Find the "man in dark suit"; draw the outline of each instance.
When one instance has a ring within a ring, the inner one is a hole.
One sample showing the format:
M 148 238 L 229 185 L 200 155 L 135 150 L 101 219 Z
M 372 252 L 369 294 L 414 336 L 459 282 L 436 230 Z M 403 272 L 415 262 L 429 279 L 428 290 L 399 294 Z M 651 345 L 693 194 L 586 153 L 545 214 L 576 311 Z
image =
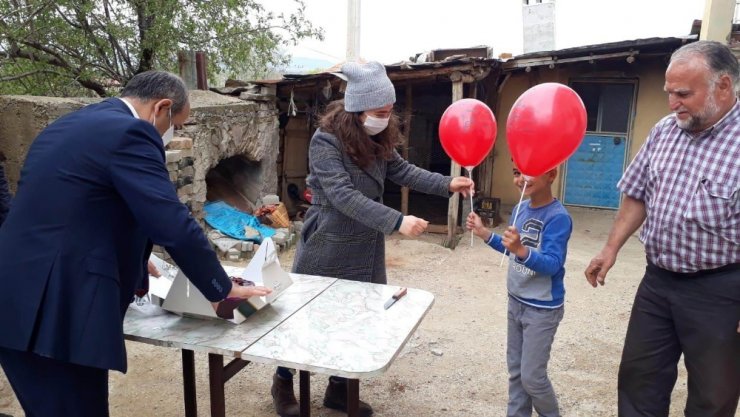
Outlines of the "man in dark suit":
M 10 201 L 11 197 L 10 195 L 8 183 L 5 173 L 3 163 L 5 160 L 4 154 L 0 153 L 0 226 L 2 225 L 6 217 L 9 210 Z
M 119 98 L 111 98 L 60 118 L 42 131 L 29 149 L 13 204 L 0 235 L 0 362 L 27 416 L 108 416 L 108 370 L 126 371 L 126 355 L 121 322 L 136 289 L 147 283 L 147 260 L 153 243 L 164 246 L 189 279 L 211 301 L 269 293 L 269 289 L 233 286 L 196 221 L 179 200 L 166 169 L 163 139 L 171 138 L 173 125 L 185 123 L 190 111 L 186 87 L 178 77 L 165 72 L 151 71 L 132 77 Z

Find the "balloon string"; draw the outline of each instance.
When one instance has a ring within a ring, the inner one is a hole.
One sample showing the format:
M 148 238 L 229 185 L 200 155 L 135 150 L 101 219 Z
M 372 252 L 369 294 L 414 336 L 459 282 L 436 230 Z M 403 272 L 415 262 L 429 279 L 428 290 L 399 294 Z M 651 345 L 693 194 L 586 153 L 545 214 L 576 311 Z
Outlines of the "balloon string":
M 474 213 L 473 200 L 473 189 L 471 189 L 469 194 L 470 198 L 470 211 Z M 466 169 L 468 173 L 468 175 L 472 182 L 472 168 L 467 168 L 466 166 Z M 470 242 L 470 246 L 473 247 L 474 244 L 473 239 L 473 234 L 471 230 Z
M 512 224 L 516 227 L 516 223 L 520 209 L 523 198 L 528 182 L 525 179 L 524 184 L 520 197 L 519 203 L 517 205 L 517 210 L 516 210 Z M 507 258 L 507 250 L 505 249 L 503 253 L 502 258 L 500 262 L 500 267 L 502 266 L 505 258 Z

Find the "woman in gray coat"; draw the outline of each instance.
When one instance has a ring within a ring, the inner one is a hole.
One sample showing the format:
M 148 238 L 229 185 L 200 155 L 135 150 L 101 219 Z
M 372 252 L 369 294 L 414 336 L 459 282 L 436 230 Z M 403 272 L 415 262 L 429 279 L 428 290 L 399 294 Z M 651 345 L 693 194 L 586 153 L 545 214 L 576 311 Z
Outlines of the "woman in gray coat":
M 426 229 L 428 222 L 414 216 L 407 216 L 383 204 L 384 183 L 386 179 L 421 192 L 447 197 L 455 191 L 465 195 L 473 189 L 473 181 L 464 177 L 453 178 L 419 168 L 405 161 L 395 149 L 401 138 L 398 118 L 394 114 L 395 90 L 382 64 L 375 62 L 363 64 L 351 62 L 342 66 L 342 78 L 347 80 L 344 100 L 332 102 L 328 105 L 309 146 L 309 175 L 306 182 L 312 191 L 312 204 L 306 214 L 303 230 L 294 261 L 293 272 L 383 284 L 387 283 L 385 265 L 385 236 L 397 231 L 409 237 L 416 237 Z M 293 392 L 292 375 L 287 368 L 279 368 L 273 379 L 272 393 L 277 413 L 283 417 L 299 416 L 298 405 Z M 346 411 L 347 388 L 345 378 L 331 377 L 324 399 L 325 407 Z M 360 401 L 360 414 L 364 417 L 372 415 L 372 407 Z

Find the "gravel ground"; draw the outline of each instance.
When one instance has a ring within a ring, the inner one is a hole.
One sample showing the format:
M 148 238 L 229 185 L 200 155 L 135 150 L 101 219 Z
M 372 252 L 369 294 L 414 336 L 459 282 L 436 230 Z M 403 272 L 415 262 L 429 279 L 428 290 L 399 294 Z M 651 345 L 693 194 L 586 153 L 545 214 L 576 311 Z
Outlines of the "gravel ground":
M 443 236 L 427 234 L 418 240 L 408 240 L 395 235 L 387 241 L 389 283 L 428 290 L 436 296 L 432 309 L 389 370 L 381 376 L 361 381 L 361 398 L 373 405 L 378 417 L 435 416 L 504 416 L 507 398 L 507 375 L 505 358 L 506 308 L 505 268 L 498 267 L 501 256 L 477 240 L 472 248 L 467 233 L 455 251 L 441 247 Z M 635 236 L 625 246 L 604 287 L 593 289 L 584 280 L 583 269 L 605 241 L 614 212 L 571 208 L 574 224 L 566 268 L 566 301 L 565 314 L 554 343 L 549 369 L 564 416 L 616 417 L 616 375 L 630 308 L 645 265 L 643 248 Z M 129 370 L 127 376 L 112 372 L 110 380 L 110 408 L 112 417 L 156 416 L 183 416 L 180 351 L 128 342 Z M 271 367 L 252 364 L 226 384 L 227 416 L 253 417 L 274 416 L 270 395 Z M 195 354 L 200 415 L 208 415 L 207 356 Z M 331 417 L 345 415 L 322 408 L 326 376 L 312 376 L 312 416 Z M 19 417 L 23 414 L 0 371 L 0 412 Z M 681 416 L 686 397 L 686 372 L 681 363 L 670 415 Z M 293 250 L 280 255 L 283 267 L 290 268 Z

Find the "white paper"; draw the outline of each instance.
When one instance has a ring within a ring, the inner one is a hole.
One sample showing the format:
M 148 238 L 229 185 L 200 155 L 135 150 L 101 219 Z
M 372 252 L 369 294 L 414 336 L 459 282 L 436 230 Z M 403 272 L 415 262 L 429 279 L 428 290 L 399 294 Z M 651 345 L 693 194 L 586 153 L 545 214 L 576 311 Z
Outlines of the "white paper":
M 292 284 L 292 280 L 289 274 L 282 269 L 280 265 L 276 248 L 274 242 L 269 238 L 265 238 L 262 243 L 243 273 L 242 278 L 253 282 L 258 286 L 265 286 L 271 288 L 274 292 L 264 297 L 251 297 L 250 301 L 255 298 L 261 299 L 263 303 L 270 304 L 276 299 Z
M 273 289 L 272 293 L 266 297 L 252 296 L 247 301 L 257 310 L 271 303 L 293 283 L 290 275 L 281 268 L 274 242 L 269 238 L 264 240 L 245 269 L 231 266 L 222 266 L 228 276 L 240 276 L 244 279 L 252 281 L 258 286 L 266 286 Z M 182 271 L 178 270 L 173 282 L 169 288 L 162 304 L 163 309 L 183 315 L 208 318 L 219 318 L 210 303 L 195 286 L 187 290 L 190 282 Z M 234 310 L 234 318 L 227 320 L 235 323 L 239 323 L 247 319 L 238 310 Z M 158 279 L 151 277 L 150 282 L 150 290 L 152 282 Z
M 152 254 L 149 259 L 157 268 L 161 275 L 160 277 L 155 277 L 149 274 L 149 293 L 152 299 L 151 302 L 156 305 L 161 306 L 166 298 L 173 283 L 175 277 L 179 271 L 177 267 L 167 262 Z

